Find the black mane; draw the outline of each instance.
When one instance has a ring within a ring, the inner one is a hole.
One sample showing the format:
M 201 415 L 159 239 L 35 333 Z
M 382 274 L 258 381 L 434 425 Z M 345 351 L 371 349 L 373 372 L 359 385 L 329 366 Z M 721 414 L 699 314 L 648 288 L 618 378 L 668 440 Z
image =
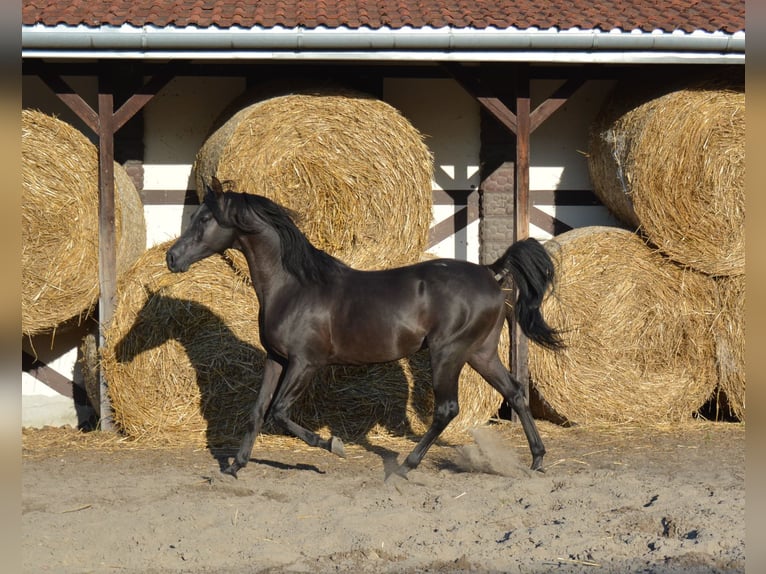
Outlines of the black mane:
M 216 213 L 218 207 L 212 212 L 220 224 L 234 226 L 245 233 L 255 233 L 264 222 L 276 231 L 280 240 L 282 264 L 285 270 L 294 276 L 302 283 L 327 283 L 332 275 L 347 267 L 344 263 L 322 250 L 315 247 L 293 221 L 299 218 L 295 212 L 263 196 L 245 193 L 225 192 L 225 214 Z M 205 201 L 208 205 L 215 202 Z

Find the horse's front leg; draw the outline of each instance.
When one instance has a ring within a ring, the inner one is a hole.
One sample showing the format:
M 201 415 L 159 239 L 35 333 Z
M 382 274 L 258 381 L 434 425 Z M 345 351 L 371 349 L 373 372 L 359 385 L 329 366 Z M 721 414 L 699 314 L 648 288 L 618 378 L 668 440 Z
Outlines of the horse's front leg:
M 271 357 L 267 356 L 264 367 L 262 383 L 255 403 L 251 412 L 246 433 L 234 460 L 223 472 L 237 478 L 237 471 L 247 465 L 254 445 L 255 440 L 261 429 L 267 412 L 271 404 L 283 369 L 282 365 Z
M 316 367 L 304 364 L 296 360 L 289 363 L 285 371 L 281 386 L 273 402 L 271 409 L 271 415 L 285 430 L 304 441 L 307 445 L 323 448 L 345 459 L 345 451 L 343 443 L 338 437 L 332 436 L 328 439 L 323 439 L 317 434 L 299 425 L 290 418 L 290 409 L 310 382 L 317 369 Z

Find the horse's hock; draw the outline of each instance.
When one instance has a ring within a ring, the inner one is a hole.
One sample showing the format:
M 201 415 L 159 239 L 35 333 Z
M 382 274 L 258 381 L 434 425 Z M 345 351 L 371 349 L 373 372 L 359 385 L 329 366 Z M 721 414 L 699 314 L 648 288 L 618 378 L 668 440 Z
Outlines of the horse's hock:
M 22 121 L 22 334 L 30 336 L 55 330 L 62 322 L 89 313 L 96 303 L 99 295 L 98 262 L 98 153 L 96 147 L 78 130 L 61 120 L 34 110 L 22 110 Z M 143 207 L 139 194 L 123 167 L 114 162 L 116 239 L 117 243 L 117 272 L 122 274 L 145 249 L 146 235 Z
M 342 89 L 299 89 L 287 94 L 273 87 L 243 96 L 231 104 L 214 125 L 214 129 L 198 153 L 195 164 L 196 187 L 200 199 L 214 175 L 221 181 L 232 180 L 238 190 L 266 196 L 300 214 L 298 224 L 313 244 L 355 267 L 364 269 L 383 268 L 417 261 L 426 249 L 432 216 L 432 183 L 433 159 L 421 135 L 400 112 L 388 104 L 363 93 Z M 237 259 L 237 264 L 244 267 L 244 260 Z
M 594 190 L 611 212 L 628 225 L 637 229 L 667 256 L 679 263 L 712 275 L 744 275 L 745 111 L 744 86 L 722 78 L 682 87 L 671 87 L 659 94 L 642 86 L 637 82 L 624 81 L 616 86 L 592 126 L 590 140 L 588 163 Z

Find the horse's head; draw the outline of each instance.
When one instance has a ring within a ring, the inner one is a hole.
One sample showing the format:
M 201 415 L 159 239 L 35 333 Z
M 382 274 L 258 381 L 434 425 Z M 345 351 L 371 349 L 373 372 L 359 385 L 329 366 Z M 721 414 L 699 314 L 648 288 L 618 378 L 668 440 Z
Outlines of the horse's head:
M 212 186 L 207 186 L 206 193 L 202 204 L 193 215 L 189 225 L 167 252 L 166 260 L 169 270 L 173 272 L 185 272 L 191 264 L 217 253 L 221 253 L 232 246 L 236 237 L 236 229 L 224 222 L 220 221 L 225 198 L 221 184 L 217 178 L 213 177 Z

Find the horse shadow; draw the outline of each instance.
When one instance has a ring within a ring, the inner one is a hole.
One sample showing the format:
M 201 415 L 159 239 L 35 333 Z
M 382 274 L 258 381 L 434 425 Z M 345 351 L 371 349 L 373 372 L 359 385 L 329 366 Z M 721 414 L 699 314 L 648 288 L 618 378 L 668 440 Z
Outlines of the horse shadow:
M 181 345 L 191 367 L 191 374 L 175 373 L 178 379 L 193 378 L 200 391 L 200 413 L 206 424 L 206 446 L 222 470 L 228 466 L 228 458 L 234 455 L 246 430 L 250 410 L 256 399 L 262 377 L 265 352 L 258 344 L 244 340 L 231 329 L 223 318 L 202 303 L 151 292 L 130 328 L 114 347 L 115 358 L 118 363 L 130 363 L 142 354 L 174 341 Z M 395 468 L 398 453 L 382 445 L 371 443 L 367 436 L 375 427 L 382 427 L 393 435 L 408 437 L 414 441 L 414 433 L 407 415 L 410 390 L 406 374 L 399 363 L 385 364 L 386 383 L 385 396 L 365 389 L 355 377 L 363 377 L 365 385 L 374 385 L 374 373 L 365 372 L 363 367 L 327 367 L 316 375 L 309 388 L 293 407 L 291 415 L 296 422 L 315 432 L 329 432 L 347 442 L 357 444 L 380 457 L 386 473 Z M 263 434 L 285 434 L 267 414 Z M 413 387 L 423 392 L 431 388 L 421 373 Z M 252 461 L 278 468 L 285 468 L 284 464 L 250 456 Z M 311 465 L 297 464 L 294 469 L 320 471 Z M 424 406 L 416 415 L 425 420 L 431 415 Z M 411 417 L 414 401 L 410 400 L 409 412 Z M 257 317 L 253 317 L 253 329 L 257 324 Z M 339 377 L 339 370 L 348 369 Z M 384 368 L 372 365 L 369 369 Z

